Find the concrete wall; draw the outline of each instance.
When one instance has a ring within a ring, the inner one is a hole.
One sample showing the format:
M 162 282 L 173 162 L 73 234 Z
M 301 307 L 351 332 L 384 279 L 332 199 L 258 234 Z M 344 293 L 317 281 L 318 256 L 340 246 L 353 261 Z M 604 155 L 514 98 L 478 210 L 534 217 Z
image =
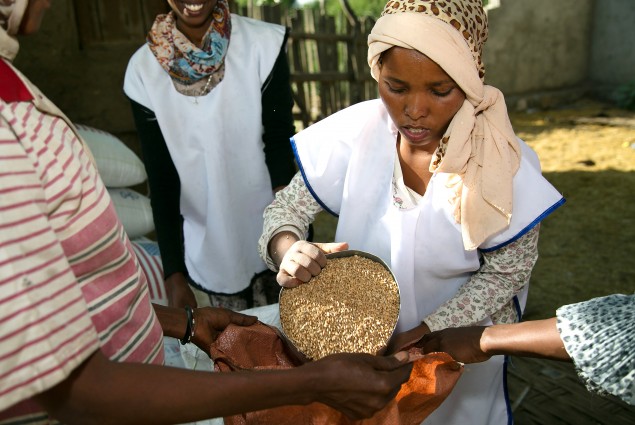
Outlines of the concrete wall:
M 589 88 L 611 87 L 635 80 L 635 0 L 489 0 L 490 38 L 485 47 L 486 81 L 504 91 L 510 108 L 521 109 L 532 106 L 553 106 L 586 94 Z M 122 89 L 123 78 L 129 56 L 144 42 L 143 38 L 80 48 L 73 0 L 55 0 L 45 19 L 40 33 L 20 39 L 22 47 L 15 64 L 76 122 L 94 126 L 130 139 L 136 138 L 129 106 Z
M 123 79 L 128 59 L 144 41 L 142 37 L 136 42 L 128 42 L 114 43 L 87 48 L 81 48 L 76 23 L 76 17 L 72 0 L 55 0 L 44 18 L 42 27 L 38 33 L 32 35 L 20 37 L 20 51 L 15 61 L 16 66 L 28 77 L 75 122 L 93 126 L 125 137 L 135 137 L 134 127 L 128 102 L 123 92 Z
M 485 46 L 484 59 L 486 67 L 486 82 L 499 88 L 505 93 L 509 103 L 516 101 L 521 109 L 533 98 L 544 106 L 581 95 L 589 74 L 592 16 L 594 0 L 501 0 L 491 2 L 488 6 L 489 30 L 489 39 Z
M 593 92 L 603 91 L 607 92 L 624 84 L 635 83 L 635 0 L 596 0 L 594 10 L 589 78 Z

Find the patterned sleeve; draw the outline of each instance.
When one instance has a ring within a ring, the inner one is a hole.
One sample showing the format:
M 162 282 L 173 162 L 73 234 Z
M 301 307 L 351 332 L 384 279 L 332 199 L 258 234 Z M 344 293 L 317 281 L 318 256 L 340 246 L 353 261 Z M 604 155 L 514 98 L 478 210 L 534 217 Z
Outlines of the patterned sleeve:
M 41 181 L 30 155 L 40 153 L 23 146 L 7 121 L 0 117 L 0 240 L 0 351 L 0 368 L 2 375 L 0 382 L 0 412 L 17 403 L 54 386 L 63 380 L 99 347 L 99 340 L 82 293 L 60 242 L 49 221 L 49 205 L 43 191 L 43 185 L 61 185 L 60 181 Z M 0 113 L 5 117 L 11 113 L 0 101 Z M 13 122 L 20 121 L 15 116 Z
M 277 271 L 277 267 L 270 258 L 267 249 L 269 242 L 273 236 L 283 230 L 288 230 L 294 232 L 301 239 L 306 238 L 310 224 L 314 221 L 315 217 L 323 210 L 310 193 L 304 182 L 300 172 L 297 172 L 287 187 L 277 193 L 273 202 L 264 210 L 264 218 L 263 233 L 259 241 L 259 252 L 261 257 L 266 263 L 270 270 Z
M 557 326 L 566 349 L 573 361 L 580 377 L 590 391 L 602 394 L 608 393 L 621 398 L 629 404 L 635 404 L 635 294 L 627 295 L 616 294 L 562 307 L 557 310 Z
M 433 313 L 423 320 L 432 331 L 439 330 L 450 327 L 457 327 L 474 325 L 489 316 L 494 324 L 507 323 L 514 323 L 519 319 L 517 314 L 513 297 L 529 283 L 531 272 L 538 257 L 538 245 L 539 225 L 535 227 L 517 240 L 502 248 L 495 251 L 483 253 L 483 263 L 479 270 L 460 288 L 456 295 L 441 306 Z

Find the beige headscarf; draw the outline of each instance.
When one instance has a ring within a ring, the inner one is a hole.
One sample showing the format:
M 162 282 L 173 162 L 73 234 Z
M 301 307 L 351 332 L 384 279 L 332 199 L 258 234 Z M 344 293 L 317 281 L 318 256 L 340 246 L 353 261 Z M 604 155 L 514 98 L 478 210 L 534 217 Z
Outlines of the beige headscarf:
M 487 38 L 487 17 L 482 7 L 482 0 L 390 0 L 368 37 L 368 60 L 373 78 L 378 79 L 380 68 L 379 60 L 381 53 L 395 46 L 417 50 L 436 62 L 460 87 L 466 93 L 466 101 L 451 121 L 436 153 L 436 160 L 431 163 L 430 170 L 454 174 L 450 181 L 456 196 L 448 201 L 454 203 L 456 220 L 461 223 L 464 247 L 468 250 L 474 250 L 488 238 L 505 229 L 511 220 L 513 205 L 512 182 L 520 162 L 521 150 L 509 119 L 503 95 L 498 89 L 484 84 L 484 66 L 481 59 L 483 45 Z
M 15 37 L 19 29 L 23 16 L 28 4 L 28 0 L 0 0 L 0 56 L 12 61 L 17 54 L 19 47 L 18 41 Z

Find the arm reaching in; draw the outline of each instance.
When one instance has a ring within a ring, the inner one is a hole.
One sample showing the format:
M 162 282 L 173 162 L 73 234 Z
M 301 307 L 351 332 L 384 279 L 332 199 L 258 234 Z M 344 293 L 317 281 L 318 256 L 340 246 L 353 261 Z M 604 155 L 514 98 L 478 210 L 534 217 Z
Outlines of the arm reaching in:
M 279 371 L 237 372 L 232 374 L 200 372 L 153 365 L 110 362 L 100 351 L 96 351 L 65 380 L 35 398 L 54 417 L 68 424 L 168 424 L 189 422 L 285 405 L 304 405 L 314 402 L 321 402 L 341 411 L 352 419 L 367 418 L 386 405 L 398 392 L 402 383 L 408 379 L 412 368 L 405 353 L 390 357 L 381 357 L 362 354 L 337 354 L 294 369 Z
M 531 321 L 513 324 L 505 324 L 482 327 L 478 326 L 446 329 L 427 334 L 416 344 L 427 353 L 439 351 L 448 352 L 455 360 L 465 363 L 474 363 L 486 361 L 493 355 L 511 355 L 529 357 L 536 357 L 557 360 L 570 360 L 569 355 L 565 349 L 556 325 L 556 317 L 551 319 Z

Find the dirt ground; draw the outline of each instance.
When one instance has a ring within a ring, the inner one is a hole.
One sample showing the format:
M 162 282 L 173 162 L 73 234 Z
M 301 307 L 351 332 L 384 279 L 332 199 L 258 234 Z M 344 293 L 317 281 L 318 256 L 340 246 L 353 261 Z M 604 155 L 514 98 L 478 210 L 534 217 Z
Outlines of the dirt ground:
M 567 202 L 542 223 L 539 247 L 540 256 L 532 277 L 526 319 L 550 317 L 558 306 L 616 292 L 635 293 L 635 176 L 635 112 L 620 110 L 602 103 L 583 101 L 566 108 L 513 115 L 512 120 L 518 135 L 529 143 L 539 155 L 545 176 L 565 197 Z
M 583 101 L 565 108 L 512 115 L 512 120 L 518 135 L 529 143 L 539 155 L 545 176 L 567 199 L 566 204 L 543 222 L 539 244 L 540 256 L 532 277 L 525 319 L 551 317 L 558 306 L 612 293 L 635 293 L 635 164 L 635 112 L 620 110 L 602 103 Z M 598 424 L 614 425 L 635 423 L 635 408 L 619 401 L 590 394 L 579 381 L 571 364 L 532 359 L 511 358 L 508 379 L 516 425 L 569 424 L 573 425 Z
M 552 317 L 559 306 L 613 293 L 635 293 L 635 165 L 635 112 L 618 109 L 610 105 L 589 100 L 583 100 L 556 110 L 534 110 L 510 115 L 515 130 L 539 155 L 545 177 L 566 197 L 566 203 L 543 222 L 539 242 L 539 259 L 532 275 L 528 301 L 524 318 L 528 320 Z M 614 425 L 635 423 L 635 408 L 614 399 L 601 397 L 588 393 L 577 377 L 572 364 L 534 359 L 511 358 L 508 368 L 508 387 L 516 425 Z M 316 240 L 331 240 L 336 219 L 322 214 L 316 224 Z

